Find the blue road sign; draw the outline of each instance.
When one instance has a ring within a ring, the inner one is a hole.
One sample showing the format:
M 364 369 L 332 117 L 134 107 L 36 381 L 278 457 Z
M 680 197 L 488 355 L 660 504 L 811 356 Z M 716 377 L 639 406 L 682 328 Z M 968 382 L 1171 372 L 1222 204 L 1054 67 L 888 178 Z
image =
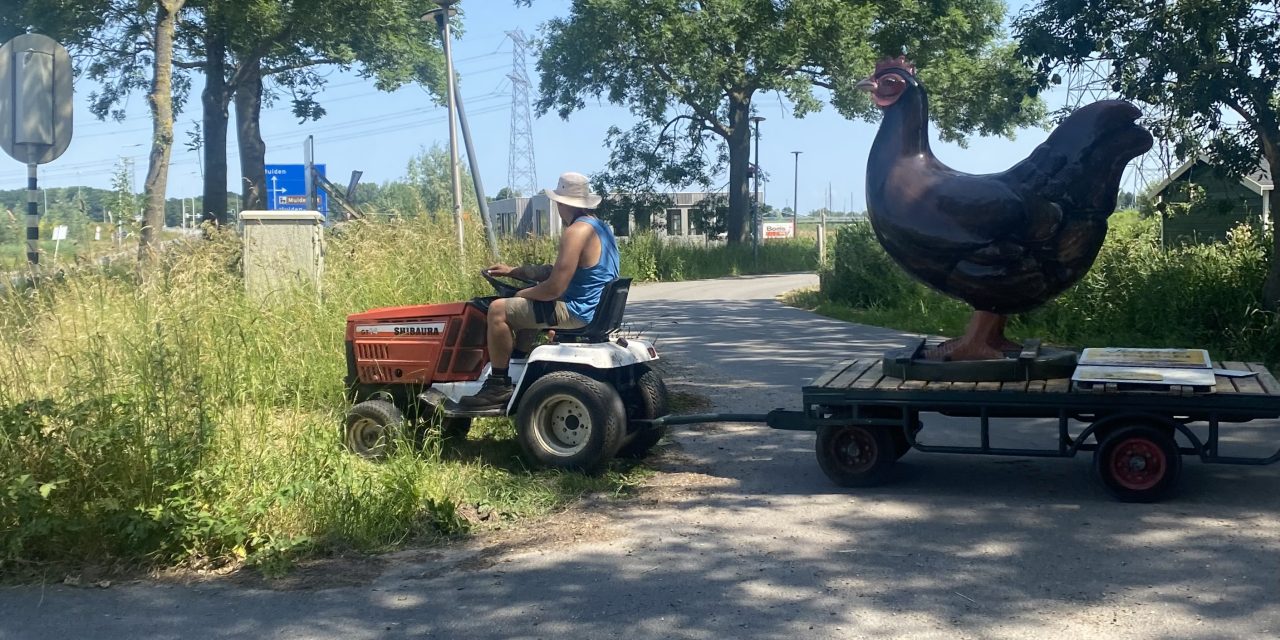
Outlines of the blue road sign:
M 306 185 L 304 164 L 267 164 L 265 167 L 268 210 L 306 210 Z M 327 217 L 327 193 L 317 188 L 318 211 Z M 325 176 L 325 164 L 315 164 L 315 169 L 321 176 Z

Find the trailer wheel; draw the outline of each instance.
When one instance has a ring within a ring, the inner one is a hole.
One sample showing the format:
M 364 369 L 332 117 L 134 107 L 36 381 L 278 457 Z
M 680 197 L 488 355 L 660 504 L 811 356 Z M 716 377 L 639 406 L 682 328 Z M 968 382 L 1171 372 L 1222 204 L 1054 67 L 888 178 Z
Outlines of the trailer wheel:
M 556 468 L 594 472 L 602 469 L 618 450 L 625 432 L 625 412 L 622 401 L 613 386 L 575 372 L 557 371 L 544 375 L 531 385 L 520 401 L 516 424 L 519 442 L 527 455 L 544 465 Z
M 645 364 L 637 365 L 640 374 L 637 378 L 635 386 L 628 390 L 624 400 L 628 421 L 640 419 L 654 419 L 669 413 L 669 396 L 664 381 L 658 373 Z M 621 458 L 638 459 L 645 457 L 667 432 L 667 427 L 645 426 L 631 435 L 630 440 L 624 442 L 616 455 Z
M 850 425 L 819 427 L 817 432 L 816 451 L 819 464 L 826 475 L 836 484 L 843 487 L 867 487 L 879 485 L 885 481 L 897 457 L 893 437 L 888 428 Z
M 1181 455 L 1174 437 L 1170 432 L 1146 425 L 1135 425 L 1119 428 L 1106 435 L 1094 454 L 1094 468 L 1106 489 L 1120 501 L 1144 503 L 1156 502 L 1168 496 L 1174 488 L 1181 470 Z
M 352 407 L 349 411 L 344 422 L 343 439 L 346 446 L 350 451 L 367 459 L 376 460 L 385 459 L 392 451 L 398 438 L 404 433 L 406 422 L 401 411 L 393 404 L 384 400 L 367 400 Z

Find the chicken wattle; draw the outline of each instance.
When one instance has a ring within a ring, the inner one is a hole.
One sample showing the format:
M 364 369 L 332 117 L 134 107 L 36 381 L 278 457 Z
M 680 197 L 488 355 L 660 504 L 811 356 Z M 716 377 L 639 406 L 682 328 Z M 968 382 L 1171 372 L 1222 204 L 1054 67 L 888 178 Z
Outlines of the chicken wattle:
M 1006 314 L 1025 312 L 1046 302 L 1076 283 L 1089 270 L 1104 240 L 1126 163 L 1150 149 L 1153 137 L 1135 122 L 1142 113 L 1128 102 L 1114 100 L 1093 103 L 1071 113 L 1030 156 L 1003 173 L 976 175 L 953 170 L 936 159 L 929 147 L 927 95 L 912 65 L 901 57 L 880 62 L 872 76 L 858 83 L 885 113 L 870 152 L 866 182 L 868 216 L 877 237 L 889 255 L 915 277 L 939 291 L 965 301 L 976 309 L 964 336 L 947 342 L 927 354 L 929 358 L 963 360 L 1002 358 L 1019 347 L 1003 337 Z

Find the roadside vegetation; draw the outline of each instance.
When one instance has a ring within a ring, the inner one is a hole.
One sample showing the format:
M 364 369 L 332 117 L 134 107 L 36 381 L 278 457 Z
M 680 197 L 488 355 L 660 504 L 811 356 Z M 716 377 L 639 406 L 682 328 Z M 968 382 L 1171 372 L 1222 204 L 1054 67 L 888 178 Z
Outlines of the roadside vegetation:
M 1256 230 L 1243 226 L 1233 231 L 1226 242 L 1161 248 L 1158 220 L 1140 218 L 1134 210 L 1113 215 L 1109 234 L 1095 265 L 1079 284 L 1038 310 L 1011 318 L 1008 333 L 1012 339 L 1041 338 L 1051 343 L 1076 347 L 1111 346 L 1205 348 L 1217 360 L 1258 360 L 1274 365 L 1280 362 L 1280 318 L 1263 307 L 1261 297 L 1270 259 L 1270 237 L 1260 237 Z M 886 255 L 866 223 L 843 227 L 836 236 L 830 262 L 821 271 L 821 289 L 791 294 L 790 302 L 832 317 L 931 335 L 960 336 L 972 310 L 967 305 L 932 290 L 912 279 Z
M 598 478 L 533 469 L 521 457 L 508 420 L 478 420 L 466 442 L 444 443 L 430 436 L 420 450 L 406 443 L 385 463 L 373 464 L 344 451 L 338 431 L 345 411 L 343 335 L 346 314 L 375 307 L 460 300 L 490 292 L 477 272 L 489 263 L 478 228 L 461 261 L 448 223 L 414 219 L 388 223 L 350 223 L 333 232 L 328 243 L 322 296 L 300 292 L 262 304 L 243 295 L 238 238 L 231 231 L 166 252 L 161 276 L 139 285 L 129 268 L 78 275 L 33 291 L 8 293 L 0 317 L 0 575 L 30 576 L 81 564 L 132 566 L 228 566 L 243 562 L 278 570 L 296 557 L 339 550 L 375 551 L 435 541 L 546 514 L 587 493 L 623 494 L 645 476 L 644 466 L 618 464 Z M 622 247 L 627 274 L 645 280 L 750 273 L 750 250 L 667 248 L 654 239 L 639 239 Z M 814 265 L 813 249 L 797 245 L 762 246 L 761 266 L 792 271 Z M 545 240 L 507 244 L 503 257 L 511 262 L 550 258 L 555 244 Z M 683 261 L 679 269 L 651 267 L 671 262 L 676 255 Z

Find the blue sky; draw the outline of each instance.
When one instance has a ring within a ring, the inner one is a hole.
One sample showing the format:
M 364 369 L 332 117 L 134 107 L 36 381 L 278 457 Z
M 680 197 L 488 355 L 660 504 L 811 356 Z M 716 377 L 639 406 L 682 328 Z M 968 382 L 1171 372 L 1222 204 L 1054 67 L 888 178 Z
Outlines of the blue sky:
M 422 87 L 410 86 L 385 94 L 353 74 L 333 70 L 326 90 L 318 97 L 328 114 L 319 121 L 300 123 L 290 114 L 287 102 L 279 102 L 264 113 L 262 124 L 268 163 L 302 163 L 304 138 L 315 135 L 317 162 L 324 162 L 333 181 L 344 185 L 353 169 L 364 171 L 362 181 L 380 183 L 401 178 L 410 156 L 435 143 L 447 146 L 448 135 L 445 110 L 434 105 Z M 763 187 L 765 202 L 780 208 L 792 203 L 794 151 L 802 151 L 799 162 L 799 199 L 802 212 L 821 207 L 830 184 L 834 209 L 865 209 L 863 187 L 866 159 L 877 125 L 843 119 L 830 107 L 799 120 L 791 116 L 784 100 L 774 93 L 757 94 L 757 111 L 768 119 L 761 126 L 759 158 L 771 181 Z M 568 14 L 568 0 L 540 0 L 528 8 L 517 8 L 508 0 L 463 0 L 465 35 L 454 43 L 454 55 L 486 192 L 494 194 L 507 182 L 509 137 L 512 46 L 504 32 L 520 27 L 530 37 L 547 19 Z M 132 158 L 136 166 L 135 188 L 141 190 L 147 159 L 150 123 L 143 93 L 130 96 L 125 122 L 99 122 L 87 110 L 87 98 L 93 87 L 82 81 L 76 87 L 75 133 L 69 149 L 61 158 L 40 168 L 40 184 L 49 187 L 82 185 L 109 188 L 113 169 L 121 157 Z M 554 186 L 557 175 L 565 171 L 592 173 L 603 168 L 608 156 L 602 140 L 609 126 L 628 127 L 634 120 L 624 107 L 592 102 L 565 122 L 553 113 L 533 120 L 533 132 L 539 186 Z M 960 170 L 976 173 L 1000 171 L 1026 156 L 1048 133 L 1034 128 L 1019 132 L 1016 139 L 972 138 L 968 149 L 935 141 L 934 152 L 944 162 Z M 199 118 L 198 78 L 186 111 L 179 115 L 168 196 L 183 197 L 199 195 L 201 182 L 198 155 L 185 149 L 186 133 Z M 6 156 L 0 158 L 0 190 L 25 187 L 25 167 Z M 238 165 L 232 126 L 229 152 L 231 190 L 237 191 Z M 528 59 L 531 99 L 536 98 L 536 73 L 532 54 Z

